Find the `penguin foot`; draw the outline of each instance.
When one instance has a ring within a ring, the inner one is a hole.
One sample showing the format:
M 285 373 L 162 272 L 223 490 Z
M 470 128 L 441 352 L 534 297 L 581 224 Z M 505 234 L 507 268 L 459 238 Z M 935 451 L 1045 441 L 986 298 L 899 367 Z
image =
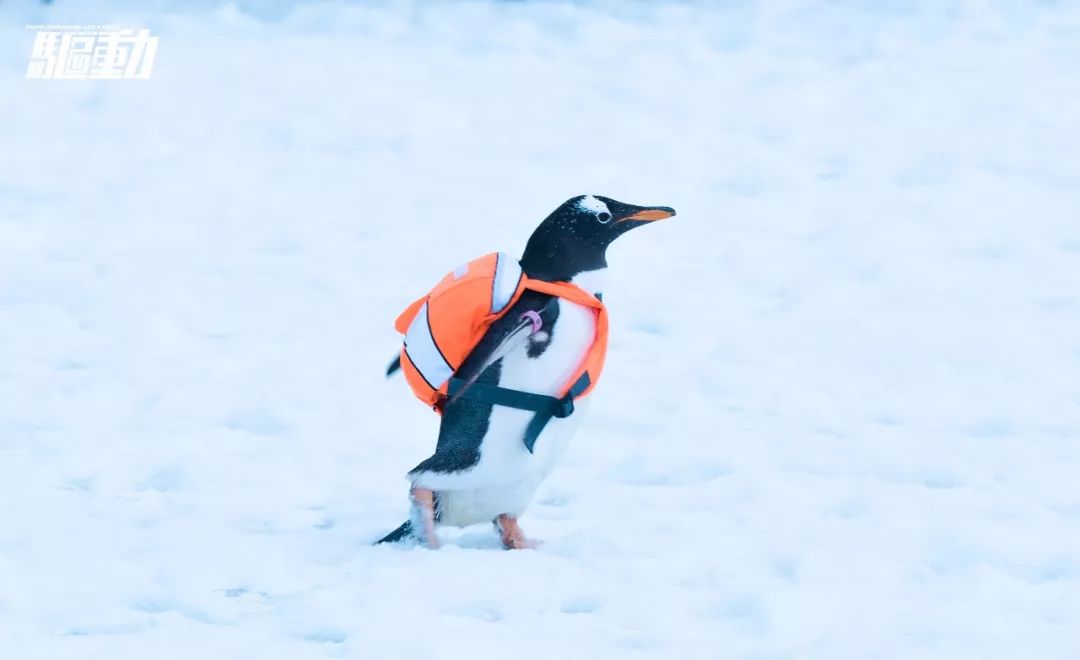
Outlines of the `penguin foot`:
M 536 540 L 527 538 L 518 524 L 516 517 L 506 514 L 501 514 L 492 521 L 501 538 L 503 545 L 506 549 L 535 549 L 543 542 Z
M 410 491 L 410 498 L 412 502 L 412 528 L 420 540 L 430 549 L 437 549 L 441 546 L 436 533 L 434 503 L 434 490 L 413 486 Z

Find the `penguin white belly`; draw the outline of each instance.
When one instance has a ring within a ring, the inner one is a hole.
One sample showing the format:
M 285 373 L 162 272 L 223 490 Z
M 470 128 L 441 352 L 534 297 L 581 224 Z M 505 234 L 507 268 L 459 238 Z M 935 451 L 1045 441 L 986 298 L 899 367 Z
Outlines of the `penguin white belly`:
M 487 432 L 480 446 L 478 462 L 468 470 L 452 474 L 437 475 L 430 473 L 416 475 L 415 483 L 437 490 L 441 524 L 463 526 L 491 520 L 499 514 L 522 515 L 540 484 L 551 471 L 564 452 L 584 412 L 586 402 L 582 400 L 570 417 L 550 420 L 536 442 L 533 453 L 529 453 L 523 443 L 524 431 L 535 413 L 499 406 L 493 407 Z M 559 312 L 548 346 L 537 358 L 528 358 L 526 346 L 503 357 L 499 386 L 512 389 L 554 395 L 572 378 L 591 345 L 595 335 L 595 315 L 591 309 L 560 299 Z

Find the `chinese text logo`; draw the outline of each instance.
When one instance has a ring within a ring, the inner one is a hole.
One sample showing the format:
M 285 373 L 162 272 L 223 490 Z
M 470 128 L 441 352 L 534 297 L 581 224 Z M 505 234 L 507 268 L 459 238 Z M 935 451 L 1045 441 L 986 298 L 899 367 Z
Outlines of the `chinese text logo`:
M 106 26 L 27 26 L 37 30 L 26 75 L 26 79 L 63 79 L 70 80 L 121 79 L 147 79 L 151 75 L 159 37 L 151 37 L 148 29 L 110 27 Z

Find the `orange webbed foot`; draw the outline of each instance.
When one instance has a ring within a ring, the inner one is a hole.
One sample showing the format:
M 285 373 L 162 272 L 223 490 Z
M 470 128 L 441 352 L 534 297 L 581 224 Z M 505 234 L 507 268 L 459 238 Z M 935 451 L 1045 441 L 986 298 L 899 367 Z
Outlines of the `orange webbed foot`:
M 534 549 L 540 546 L 543 542 L 538 540 L 527 538 L 518 523 L 516 518 L 508 514 L 501 514 L 495 518 L 493 522 L 499 534 L 505 549 Z
M 409 494 L 413 505 L 414 532 L 419 535 L 424 545 L 431 549 L 438 549 L 440 545 L 436 531 L 434 505 L 434 490 L 413 486 Z

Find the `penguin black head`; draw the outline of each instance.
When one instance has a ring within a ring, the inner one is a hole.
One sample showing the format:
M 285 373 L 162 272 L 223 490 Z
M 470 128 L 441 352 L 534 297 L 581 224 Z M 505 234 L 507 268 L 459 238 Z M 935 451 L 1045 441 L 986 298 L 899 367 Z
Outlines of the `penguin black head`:
M 607 197 L 590 195 L 582 195 L 571 199 L 562 204 L 540 224 L 529 239 L 520 264 L 529 277 L 550 281 L 569 280 L 579 273 L 606 268 L 606 248 L 617 238 L 633 228 L 676 215 L 673 208 L 662 206 L 639 206 L 623 203 Z

